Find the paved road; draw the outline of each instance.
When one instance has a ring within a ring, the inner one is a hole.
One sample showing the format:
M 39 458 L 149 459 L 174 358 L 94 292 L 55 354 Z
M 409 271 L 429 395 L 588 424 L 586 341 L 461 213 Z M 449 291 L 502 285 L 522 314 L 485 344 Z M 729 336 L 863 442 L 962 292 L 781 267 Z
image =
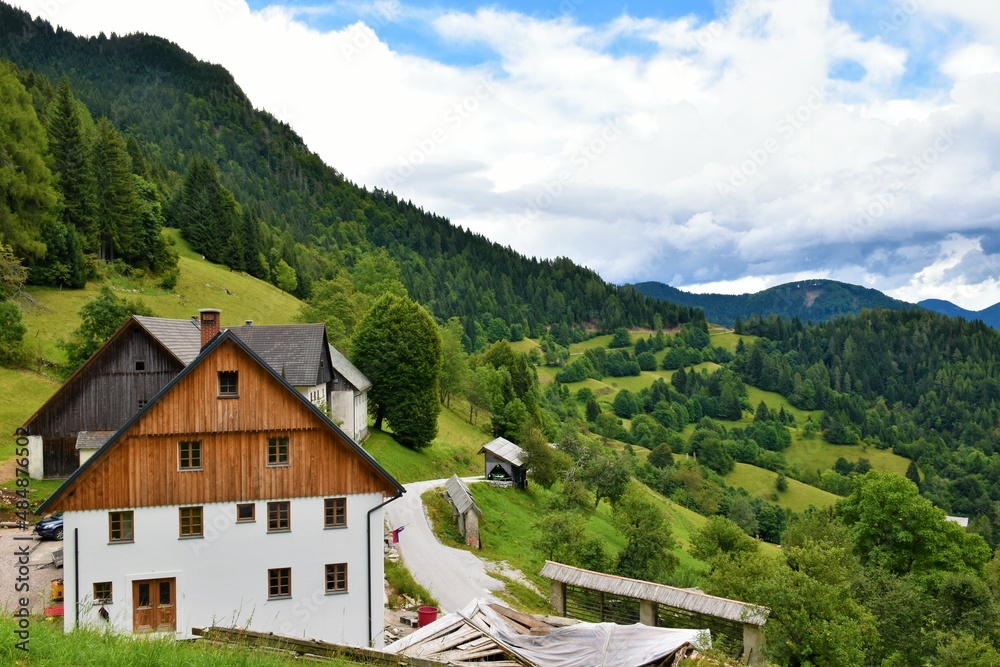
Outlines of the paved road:
M 385 506 L 387 519 L 394 529 L 404 525 L 397 548 L 407 567 L 418 583 L 427 588 L 440 604 L 442 613 L 452 612 L 464 607 L 475 598 L 482 597 L 498 601 L 491 591 L 501 588 L 503 583 L 487 575 L 483 561 L 470 552 L 442 545 L 432 532 L 421 501 L 421 496 L 427 489 L 445 485 L 446 479 L 417 482 L 405 485 L 406 491 L 402 498 Z

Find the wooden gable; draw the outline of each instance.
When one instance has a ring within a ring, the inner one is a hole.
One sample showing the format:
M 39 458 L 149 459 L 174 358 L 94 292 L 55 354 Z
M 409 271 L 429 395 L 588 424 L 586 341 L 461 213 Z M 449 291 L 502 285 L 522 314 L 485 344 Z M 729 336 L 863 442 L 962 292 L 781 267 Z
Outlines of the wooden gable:
M 261 500 L 265 499 L 370 493 L 395 494 L 401 489 L 397 483 L 309 403 L 228 332 L 209 345 L 205 352 L 158 397 L 55 493 L 45 510 L 80 510 Z M 179 470 L 179 441 L 201 441 L 201 470 Z M 268 439 L 288 437 L 288 465 L 268 467 Z M 238 397 L 219 396 L 219 372 L 238 372 Z
M 114 431 L 118 429 L 182 370 L 185 366 L 134 320 L 130 318 L 61 388 L 24 424 L 30 435 L 40 435 L 46 438 L 74 438 L 79 431 Z

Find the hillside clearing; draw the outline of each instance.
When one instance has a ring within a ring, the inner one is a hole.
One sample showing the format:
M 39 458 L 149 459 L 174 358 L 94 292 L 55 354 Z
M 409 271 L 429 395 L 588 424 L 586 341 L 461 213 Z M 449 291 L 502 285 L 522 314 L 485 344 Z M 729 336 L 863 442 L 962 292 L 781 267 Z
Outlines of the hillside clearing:
M 737 462 L 733 471 L 726 475 L 724 479 L 731 486 L 743 488 L 753 496 L 796 512 L 801 512 L 811 506 L 822 508 L 832 506 L 840 497 L 790 478 L 786 478 L 789 487 L 783 492 L 776 492 L 775 485 L 778 473 L 751 465 Z M 777 493 L 777 500 L 773 498 Z

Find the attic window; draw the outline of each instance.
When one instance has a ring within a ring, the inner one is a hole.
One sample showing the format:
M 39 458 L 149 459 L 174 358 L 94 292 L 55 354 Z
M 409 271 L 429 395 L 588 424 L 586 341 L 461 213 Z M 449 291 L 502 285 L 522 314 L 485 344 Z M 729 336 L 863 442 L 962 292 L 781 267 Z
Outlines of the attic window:
M 136 360 L 134 363 L 134 367 L 135 371 L 140 372 L 145 372 L 145 360 Z
M 233 397 L 238 396 L 238 371 L 221 371 L 218 373 L 219 385 L 219 397 Z

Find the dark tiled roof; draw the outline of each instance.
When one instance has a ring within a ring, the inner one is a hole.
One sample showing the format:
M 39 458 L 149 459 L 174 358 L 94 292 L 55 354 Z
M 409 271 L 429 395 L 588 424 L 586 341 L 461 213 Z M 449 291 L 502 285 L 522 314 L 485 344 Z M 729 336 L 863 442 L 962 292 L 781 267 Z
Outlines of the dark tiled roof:
M 321 369 L 322 353 L 325 345 L 324 324 L 256 325 L 232 327 L 228 328 L 277 372 L 285 377 L 292 386 L 310 386 L 325 382 L 329 369 Z M 141 316 L 134 316 L 138 322 L 185 365 L 190 364 L 200 352 L 201 342 L 200 323 L 195 321 Z
M 329 347 L 333 368 L 341 375 L 358 391 L 365 391 L 373 386 L 371 381 L 342 354 L 331 345 Z
M 227 329 L 242 340 L 276 372 L 287 380 L 292 386 L 310 386 L 326 381 L 321 363 L 326 345 L 324 323 L 311 324 L 271 325 L 256 325 L 232 327 Z
M 200 326 L 196 321 L 188 320 L 171 319 L 134 315 L 134 319 L 151 335 L 163 345 L 180 361 L 186 366 L 190 364 L 200 352 L 201 342 Z

